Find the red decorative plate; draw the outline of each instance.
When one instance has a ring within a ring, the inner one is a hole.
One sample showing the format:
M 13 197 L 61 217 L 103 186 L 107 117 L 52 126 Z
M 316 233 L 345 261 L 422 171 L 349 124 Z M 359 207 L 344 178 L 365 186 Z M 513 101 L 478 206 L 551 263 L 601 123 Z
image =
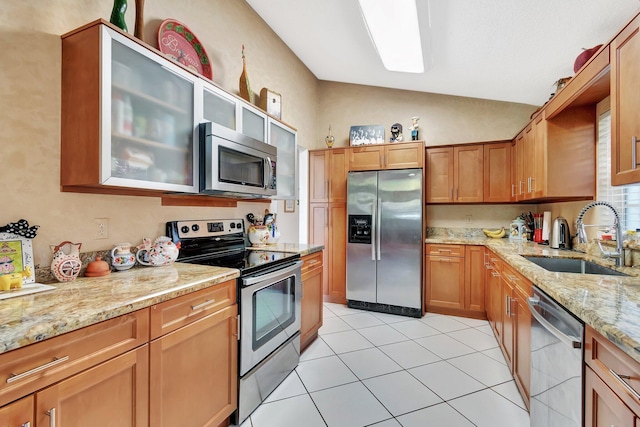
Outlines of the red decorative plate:
M 171 19 L 167 19 L 162 22 L 158 31 L 158 43 L 160 51 L 180 63 L 206 77 L 212 79 L 213 75 L 209 58 L 203 45 L 188 27 L 178 21 Z

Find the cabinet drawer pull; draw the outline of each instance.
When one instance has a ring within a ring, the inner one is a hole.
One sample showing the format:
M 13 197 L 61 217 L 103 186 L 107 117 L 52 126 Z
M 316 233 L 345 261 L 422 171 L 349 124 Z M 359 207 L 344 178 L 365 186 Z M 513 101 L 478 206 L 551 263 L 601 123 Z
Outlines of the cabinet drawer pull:
M 640 401 L 640 394 L 634 389 L 625 381 L 622 379 L 631 379 L 631 377 L 627 375 L 625 375 L 617 374 L 614 370 L 610 368 L 609 371 L 614 378 L 637 400 Z
M 316 264 L 320 263 L 320 261 L 318 260 L 314 260 L 307 262 L 307 267 L 310 267 Z
M 31 427 L 31 423 L 29 422 L 27 422 L 23 424 L 22 423 L 20 427 Z
M 509 279 L 510 280 L 513 282 L 517 282 L 519 279 L 515 276 L 507 274 L 506 275 Z
M 18 374 L 11 373 L 5 382 L 8 384 L 22 379 L 33 374 L 40 372 L 49 368 L 67 361 L 69 358 L 69 356 L 65 356 L 60 358 L 55 358 L 50 362 L 32 369 L 28 371 Z
M 638 164 L 637 159 L 637 138 L 634 134 L 634 136 L 632 136 L 632 169 L 636 169 Z
M 443 262 L 451 262 L 451 259 L 447 258 L 442 258 L 438 261 Z
M 491 273 L 493 277 L 500 277 L 500 274 L 498 272 L 492 271 L 492 273 Z
M 193 304 L 191 307 L 192 311 L 195 311 L 213 304 L 217 301 L 214 299 L 210 299 L 212 300 L 206 300 L 202 303 L 194 306 Z
M 511 197 L 515 197 L 516 196 L 515 192 L 515 188 L 516 186 L 517 185 L 513 184 L 511 186 Z
M 438 249 L 437 252 L 438 253 L 444 252 L 449 253 L 450 253 L 453 251 L 449 249 Z
M 49 427 L 55 427 L 56 423 L 56 412 L 55 408 L 51 408 L 51 409 L 45 412 L 45 414 L 49 416 Z

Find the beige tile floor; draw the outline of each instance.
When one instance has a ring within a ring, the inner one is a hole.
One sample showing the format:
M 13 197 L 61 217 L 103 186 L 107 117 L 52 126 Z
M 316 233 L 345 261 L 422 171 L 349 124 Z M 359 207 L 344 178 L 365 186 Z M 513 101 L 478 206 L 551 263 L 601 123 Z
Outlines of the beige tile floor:
M 417 319 L 351 309 L 343 305 L 324 303 L 324 321 L 319 337 L 301 356 L 300 364 L 251 416 L 240 427 L 399 427 L 461 427 L 465 426 L 508 427 L 529 427 L 529 417 L 490 327 L 486 321 L 433 314 Z

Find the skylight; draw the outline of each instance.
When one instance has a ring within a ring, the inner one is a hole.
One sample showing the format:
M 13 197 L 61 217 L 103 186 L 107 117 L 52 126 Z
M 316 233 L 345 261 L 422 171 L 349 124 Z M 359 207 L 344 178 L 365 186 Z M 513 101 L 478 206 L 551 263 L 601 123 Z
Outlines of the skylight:
M 385 68 L 390 71 L 413 73 L 424 73 L 424 65 L 417 10 L 415 0 L 358 0 L 367 29 Z

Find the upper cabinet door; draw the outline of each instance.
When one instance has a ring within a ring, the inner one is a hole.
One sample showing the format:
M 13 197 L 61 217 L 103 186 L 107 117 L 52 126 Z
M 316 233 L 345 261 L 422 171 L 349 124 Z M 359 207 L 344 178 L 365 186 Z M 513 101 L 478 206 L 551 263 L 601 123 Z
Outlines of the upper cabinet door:
M 242 104 L 240 109 L 241 113 L 241 126 L 239 130 L 243 134 L 260 141 L 267 142 L 267 115 L 260 111 L 245 104 Z
M 636 17 L 611 43 L 611 101 L 612 175 L 612 185 L 619 185 L 640 182 L 640 164 L 638 152 L 638 144 L 640 140 L 640 96 L 640 80 L 638 76 L 638 68 L 640 64 L 640 17 Z
M 277 165 L 276 169 L 277 189 L 277 195 L 274 199 L 297 199 L 297 160 L 298 156 L 297 151 L 297 137 L 295 131 L 274 120 L 269 119 L 269 143 L 277 147 Z
M 107 83 L 109 76 L 105 73 L 105 89 L 109 94 L 111 120 L 106 120 L 110 113 L 105 107 L 103 123 L 111 123 L 109 139 L 109 128 L 103 125 L 103 146 L 109 147 L 108 154 L 103 152 L 102 167 L 102 182 L 108 184 L 110 180 L 133 180 L 151 183 L 127 184 L 153 187 L 193 186 L 195 180 L 193 171 L 194 145 L 194 83 L 192 77 L 177 68 L 173 69 L 138 50 L 127 40 L 120 41 L 115 33 L 104 41 L 111 44 L 111 60 L 104 58 L 105 67 L 105 71 L 111 71 L 111 85 Z
M 62 37 L 62 105 L 61 128 L 61 184 L 64 191 L 82 187 L 95 189 L 99 192 L 117 192 L 129 194 L 146 194 L 150 192 L 198 192 L 196 137 L 196 108 L 194 99 L 195 87 L 198 78 L 174 63 L 103 24 L 97 22 Z
M 235 131 L 238 127 L 238 102 L 232 97 L 221 90 L 211 86 L 205 86 L 203 93 L 203 117 L 205 121 L 209 121 Z

